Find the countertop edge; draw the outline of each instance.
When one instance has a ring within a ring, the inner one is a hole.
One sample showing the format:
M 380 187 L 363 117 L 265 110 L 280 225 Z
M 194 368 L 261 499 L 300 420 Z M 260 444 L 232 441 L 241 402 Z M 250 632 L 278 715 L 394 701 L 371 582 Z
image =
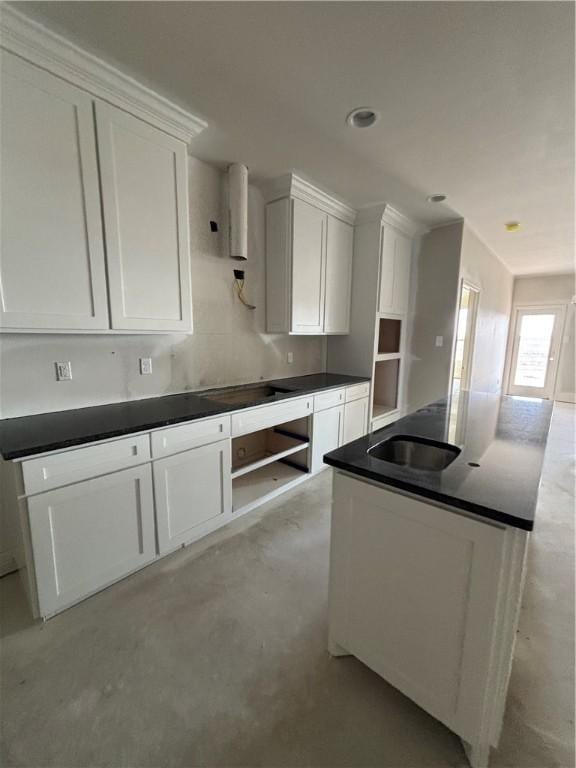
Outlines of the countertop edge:
M 44 454 L 76 447 L 86 446 L 108 440 L 201 420 L 277 403 L 335 389 L 351 386 L 370 381 L 370 377 L 356 376 L 345 374 L 332 374 L 348 378 L 354 381 L 330 384 L 326 386 L 301 389 L 288 389 L 272 402 L 260 401 L 231 405 L 214 403 L 214 408 L 202 413 L 191 415 L 190 414 L 145 422 L 133 428 L 110 429 L 102 432 L 84 437 L 74 437 L 64 440 L 60 440 L 37 447 L 0 451 L 0 458 L 6 461 L 17 461 L 35 457 Z M 257 385 L 273 385 L 322 374 L 305 374 L 299 376 L 265 380 L 245 385 L 231 385 L 227 387 L 213 388 L 193 391 L 189 390 L 179 393 L 149 398 L 143 398 L 61 411 L 48 412 L 20 417 L 14 417 L 0 420 L 0 424 L 22 419 L 32 419 L 44 416 L 54 416 L 60 413 L 69 415 L 75 411 L 89 412 L 93 409 L 128 406 L 165 398 L 184 396 L 205 397 L 206 393 Z
M 352 467 L 347 463 L 332 459 L 327 454 L 324 458 L 324 463 L 335 468 L 354 476 L 369 480 L 378 485 L 405 491 L 420 498 L 437 501 L 447 506 L 475 514 L 481 517 L 530 532 L 534 529 L 534 520 L 525 520 L 505 512 L 429 490 L 422 487 L 394 479 L 380 476 L 377 477 L 372 473 L 361 468 Z

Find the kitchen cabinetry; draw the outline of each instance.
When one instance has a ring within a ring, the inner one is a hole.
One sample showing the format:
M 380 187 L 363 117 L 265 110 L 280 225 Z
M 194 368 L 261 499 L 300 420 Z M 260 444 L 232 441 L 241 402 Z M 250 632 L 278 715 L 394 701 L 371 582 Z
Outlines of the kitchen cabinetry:
M 91 97 L 80 89 L 3 51 L 1 55 L 2 78 L 1 99 L 2 124 L 1 141 L 2 226 L 1 231 L 1 284 L 0 321 L 5 329 L 99 330 L 109 328 L 99 184 Z
M 164 554 L 199 537 L 220 524 L 220 520 L 231 514 L 231 473 L 230 440 L 221 441 L 189 450 L 154 462 L 154 484 L 159 555 Z
M 291 332 L 303 334 L 322 334 L 324 329 L 324 309 L 326 285 L 326 261 L 325 252 L 327 217 L 322 211 L 300 200 L 293 200 L 292 205 L 292 261 Z
M 326 281 L 324 323 L 324 331 L 328 334 L 345 334 L 349 331 L 351 300 L 352 265 L 353 249 L 353 234 L 354 230 L 352 226 L 329 215 L 327 219 L 326 268 Z
M 112 328 L 122 330 L 191 331 L 191 299 L 189 257 L 187 170 L 187 153 L 185 144 L 123 111 L 99 101 L 96 105 L 96 115 L 104 217 Z
M 14 552 L 19 567 L 29 575 L 25 580 L 36 616 L 49 617 L 178 547 L 190 543 L 305 480 L 308 475 L 323 468 L 324 454 L 365 433 L 367 424 L 369 381 L 327 388 L 305 396 L 287 398 L 213 416 L 30 456 L 21 460 L 1 462 L 3 480 L 15 523 L 19 515 L 24 551 Z
M 186 143 L 154 125 L 150 108 L 150 123 L 129 113 L 131 103 L 138 113 L 135 100 L 122 109 L 103 101 L 94 94 L 3 50 L 1 76 L 2 120 L 1 143 L 2 223 L 0 279 L 0 327 L 3 331 L 104 332 L 192 332 Z M 154 99 L 149 91 L 149 108 Z
M 379 296 L 378 311 L 383 314 L 404 314 L 407 310 L 408 293 L 411 262 L 411 239 L 391 225 L 385 224 L 382 228 L 382 244 L 379 283 Z
M 155 556 L 154 513 L 151 472 L 149 463 L 42 493 L 26 499 L 37 590 L 38 608 L 41 616 L 48 616 L 102 588 L 153 560 Z
M 342 443 L 345 444 L 357 439 L 366 434 L 368 430 L 369 410 L 369 397 L 364 397 L 345 404 L 344 409 L 344 417 L 343 436 Z
M 323 462 L 323 456 L 327 453 L 337 448 L 343 443 L 344 429 L 344 406 L 338 406 L 314 413 L 313 436 L 312 471 L 315 473 L 327 467 Z
M 405 377 L 405 349 L 413 246 L 419 227 L 387 204 L 359 210 L 355 227 L 352 290 L 352 312 L 349 335 L 328 339 L 327 364 L 329 371 L 341 371 L 348 374 L 371 377 L 372 385 L 369 419 L 372 429 L 378 429 L 400 417 L 404 411 Z
M 352 654 L 462 738 L 472 767 L 487 768 L 490 747 L 498 744 L 514 647 L 528 537 L 524 530 L 466 515 L 461 509 L 441 508 L 338 473 L 335 477 L 332 521 L 329 627 L 329 648 L 334 655 Z
M 267 282 L 267 325 L 269 331 L 296 334 L 346 334 L 349 329 L 352 267 L 354 210 L 332 199 L 292 174 L 287 180 L 276 182 L 269 193 L 266 218 Z

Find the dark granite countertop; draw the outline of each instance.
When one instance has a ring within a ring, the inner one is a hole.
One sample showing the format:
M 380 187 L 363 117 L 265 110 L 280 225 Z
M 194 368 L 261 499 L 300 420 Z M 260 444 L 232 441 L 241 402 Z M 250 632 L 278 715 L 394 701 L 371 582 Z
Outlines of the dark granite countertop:
M 227 387 L 131 401 L 106 405 L 0 420 L 0 455 L 7 460 L 18 459 L 41 453 L 185 422 L 308 394 L 321 390 L 336 388 L 366 381 L 367 378 L 325 373 L 320 373 L 296 377 L 257 382 L 239 387 Z M 273 396 L 239 404 L 227 404 L 210 400 L 207 396 L 220 394 L 227 391 L 259 387 L 269 385 L 277 390 Z
M 388 426 L 327 454 L 323 459 L 327 464 L 350 473 L 460 509 L 526 530 L 533 529 L 543 459 L 552 411 L 552 403 L 546 400 L 495 395 L 477 392 L 461 392 L 452 399 L 442 399 L 403 418 Z M 418 470 L 379 460 L 366 453 L 368 449 L 394 435 L 411 435 L 454 444 L 462 451 L 449 466 L 440 471 Z

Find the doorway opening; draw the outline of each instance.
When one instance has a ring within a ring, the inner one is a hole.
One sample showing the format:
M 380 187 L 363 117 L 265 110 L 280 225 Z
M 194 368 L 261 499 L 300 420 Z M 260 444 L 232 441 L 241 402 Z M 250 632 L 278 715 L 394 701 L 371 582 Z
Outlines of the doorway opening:
M 517 308 L 514 321 L 514 333 L 508 389 L 508 394 L 521 396 L 551 398 L 553 394 L 558 363 L 558 357 L 563 321 L 563 307 L 541 307 L 539 308 Z
M 470 388 L 473 358 L 473 353 L 479 297 L 479 290 L 462 280 L 457 320 L 456 335 L 452 373 L 451 392 L 453 394 Z

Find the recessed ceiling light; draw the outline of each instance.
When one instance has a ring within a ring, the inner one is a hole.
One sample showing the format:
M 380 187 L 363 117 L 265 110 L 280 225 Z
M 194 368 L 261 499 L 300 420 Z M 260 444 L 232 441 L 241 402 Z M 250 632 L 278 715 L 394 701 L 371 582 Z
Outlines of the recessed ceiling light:
M 358 107 L 351 111 L 347 116 L 346 121 L 350 126 L 358 128 L 368 128 L 375 124 L 379 120 L 379 115 L 376 111 L 369 107 Z
M 448 197 L 444 194 L 432 194 L 428 196 L 427 196 L 426 200 L 429 202 L 434 203 L 439 203 L 444 202 L 447 198 Z
M 505 228 L 507 232 L 516 232 L 520 230 L 520 223 L 516 221 L 512 221 L 505 224 Z

